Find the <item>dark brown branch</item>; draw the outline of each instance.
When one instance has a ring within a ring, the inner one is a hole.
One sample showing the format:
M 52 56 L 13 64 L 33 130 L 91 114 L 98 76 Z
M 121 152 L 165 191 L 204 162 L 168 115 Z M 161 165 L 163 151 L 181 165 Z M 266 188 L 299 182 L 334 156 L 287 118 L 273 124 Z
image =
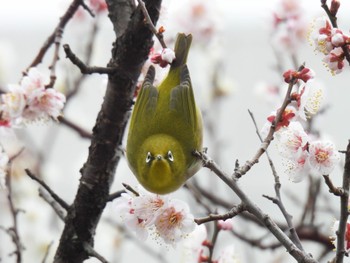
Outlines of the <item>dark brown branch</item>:
M 104 263 L 108 263 L 108 261 L 101 255 L 93 249 L 94 248 L 89 245 L 90 244 L 85 243 L 84 245 L 84 249 L 87 251 L 90 256 L 94 257 L 100 261 L 100 262 Z
M 336 187 L 333 183 L 329 176 L 330 175 L 323 175 L 323 177 L 327 186 L 328 186 L 330 194 L 331 193 L 332 193 L 337 196 L 341 196 L 345 193 L 344 192 L 343 188 L 339 187 Z
M 52 196 L 43 188 L 39 188 L 39 196 L 45 200 L 52 208 L 61 220 L 64 222 L 66 215 L 66 211 L 62 209 L 62 208 L 56 200 L 52 198 Z
M 32 173 L 29 169 L 25 169 L 26 174 L 33 180 L 39 183 L 52 197 L 60 206 L 66 210 L 69 210 L 70 206 L 55 193 L 47 184 Z
M 90 139 L 92 138 L 92 134 L 89 132 L 85 130 L 76 124 L 74 123 L 62 116 L 59 116 L 58 119 L 59 123 L 63 124 L 77 132 L 82 138 Z
M 136 85 L 142 67 L 148 56 L 150 49 L 153 45 L 153 34 L 145 24 L 142 11 L 138 7 L 133 14 L 128 25 L 122 35 L 116 34 L 116 40 L 113 46 L 111 59 L 107 67 L 115 70 L 108 74 L 108 83 L 103 102 L 94 127 L 87 160 L 80 171 L 81 175 L 79 187 L 71 208 L 66 217 L 66 222 L 53 263 L 80 263 L 91 256 L 84 247 L 88 244 L 93 248 L 95 231 L 108 200 L 110 187 L 114 179 L 116 168 L 123 155 L 121 148 L 122 141 L 126 125 L 129 117 Z M 161 0 L 147 0 L 146 6 L 154 24 L 158 20 Z M 115 6 L 118 1 L 107 0 L 109 16 L 112 21 L 114 29 L 116 29 L 118 17 L 114 11 L 123 11 L 124 5 Z
M 28 71 L 29 68 L 34 67 L 41 63 L 46 53 L 51 46 L 54 42 L 58 31 L 61 30 L 63 31 L 66 25 L 83 2 L 83 0 L 74 0 L 69 7 L 63 16 L 61 17 L 59 22 L 55 29 L 52 33 L 47 39 L 41 48 L 39 52 L 32 62 L 28 67 L 26 71 Z
M 115 73 L 116 69 L 115 68 L 103 67 L 92 67 L 88 66 L 77 57 L 71 50 L 68 44 L 64 44 L 63 47 L 64 50 L 68 59 L 70 59 L 71 62 L 79 68 L 82 74 L 92 74 L 96 73 L 101 74 L 110 74 Z
M 336 233 L 337 237 L 337 245 L 336 258 L 335 263 L 342 263 L 346 254 L 345 245 L 345 235 L 347 231 L 347 223 L 349 215 L 348 206 L 349 199 L 350 177 L 350 140 L 349 140 L 346 153 L 342 187 L 344 192 L 340 198 L 340 214 L 339 225 L 338 229 Z
M 194 220 L 198 225 L 212 221 L 223 220 L 224 220 L 235 217 L 241 213 L 246 210 L 245 205 L 242 203 L 234 207 L 228 212 L 224 214 L 210 214 L 206 217 L 202 218 L 199 218 Z

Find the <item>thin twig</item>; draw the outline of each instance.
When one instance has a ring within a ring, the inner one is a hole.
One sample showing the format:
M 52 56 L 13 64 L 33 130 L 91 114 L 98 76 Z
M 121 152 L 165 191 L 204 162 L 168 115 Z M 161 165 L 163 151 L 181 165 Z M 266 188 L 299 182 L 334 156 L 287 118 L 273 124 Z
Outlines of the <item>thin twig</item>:
M 214 222 L 214 229 L 211 241 L 209 245 L 208 246 L 209 251 L 208 262 L 210 263 L 214 262 L 212 260 L 214 252 L 214 250 L 218 237 L 219 233 L 221 230 L 218 226 L 218 222 Z
M 56 200 L 52 198 L 52 196 L 43 188 L 39 188 L 39 196 L 43 198 L 52 208 L 61 220 L 64 221 L 67 213 L 66 212 L 65 210 L 62 210 L 62 208 Z
M 49 254 L 49 252 L 54 242 L 52 240 L 48 245 L 45 252 L 42 262 L 42 263 L 46 263 L 47 258 Z
M 206 217 L 200 218 L 194 220 L 198 225 L 212 221 L 222 220 L 226 220 L 227 219 L 232 218 L 246 210 L 245 205 L 242 203 L 234 207 L 228 212 L 224 214 L 210 214 Z
M 342 187 L 336 187 L 333 183 L 330 177 L 328 176 L 330 175 L 323 175 L 323 177 L 327 186 L 328 186 L 329 190 L 329 192 L 334 194 L 336 196 L 342 196 L 344 193 L 344 191 Z
M 56 66 L 57 62 L 59 59 L 59 52 L 61 44 L 62 36 L 63 32 L 63 28 L 57 28 L 55 36 L 54 45 L 55 43 L 55 49 L 51 65 L 49 67 L 51 71 L 50 74 L 50 82 L 47 86 L 46 84 L 46 88 L 53 88 L 54 85 L 56 81 Z
M 161 30 L 157 30 L 154 25 L 148 13 L 147 9 L 143 0 L 137 0 L 145 17 L 146 23 L 151 31 L 152 31 L 159 41 L 162 47 L 163 48 L 167 48 L 166 44 L 165 44 L 163 35 Z
M 92 134 L 66 118 L 62 116 L 59 116 L 58 119 L 59 123 L 63 124 L 75 131 L 83 138 L 90 139 L 92 138 Z
M 64 30 L 65 27 L 68 22 L 73 16 L 79 7 L 80 6 L 82 5 L 84 1 L 82 0 L 74 0 L 69 7 L 63 16 L 61 17 L 59 22 L 55 29 L 52 33 L 47 39 L 44 43 L 39 52 L 32 62 L 28 67 L 26 70 L 26 72 L 30 69 L 28 68 L 34 67 L 41 63 L 46 53 L 53 43 L 54 43 L 56 36 L 58 30 Z
M 112 67 L 97 67 L 88 66 L 77 57 L 70 48 L 68 44 L 64 44 L 63 47 L 63 48 L 66 54 L 67 58 L 69 58 L 71 62 L 79 68 L 82 74 L 92 74 L 96 73 L 101 74 L 110 74 L 114 73 L 116 69 Z
M 125 183 L 122 183 L 122 184 L 125 188 L 127 190 L 131 192 L 136 196 L 139 196 L 139 193 L 135 190 L 129 185 Z
M 84 249 L 87 251 L 90 256 L 94 257 L 100 261 L 100 262 L 104 263 L 108 263 L 108 262 L 104 257 L 94 250 L 95 249 L 88 244 L 89 243 L 84 243 Z
M 6 231 L 10 236 L 15 246 L 15 250 L 12 254 L 16 255 L 16 261 L 17 263 L 21 263 L 22 261 L 22 252 L 24 248 L 20 239 L 18 228 L 18 217 L 17 217 L 19 210 L 15 207 L 13 199 L 12 187 L 11 178 L 11 169 L 8 169 L 8 171 L 6 174 L 6 179 L 7 197 L 10 209 L 12 220 L 12 222 L 13 226 L 7 229 L 6 230 Z M 12 163 L 8 163 L 8 168 L 10 168 Z
M 25 169 L 26 174 L 32 179 L 37 182 L 46 190 L 59 205 L 66 210 L 69 210 L 70 206 L 55 193 L 47 184 L 32 173 L 29 169 Z
M 114 193 L 110 194 L 107 200 L 107 202 L 110 202 L 117 198 L 119 198 L 121 195 L 122 194 L 127 192 L 124 190 L 120 190 Z

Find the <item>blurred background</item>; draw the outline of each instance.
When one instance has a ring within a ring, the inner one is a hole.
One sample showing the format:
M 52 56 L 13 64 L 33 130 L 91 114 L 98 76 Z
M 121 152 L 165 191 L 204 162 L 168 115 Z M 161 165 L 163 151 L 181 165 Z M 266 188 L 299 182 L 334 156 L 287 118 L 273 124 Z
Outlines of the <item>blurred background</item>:
M 307 36 L 311 32 L 314 19 L 325 14 L 319 1 L 275 0 L 219 0 L 215 1 L 183 0 L 164 1 L 158 26 L 163 25 L 166 29 L 164 36 L 170 47 L 177 32 L 193 33 L 194 39 L 189 58 L 189 67 L 197 101 L 203 113 L 205 125 L 205 143 L 209 153 L 229 175 L 233 172 L 237 158 L 242 165 L 251 159 L 260 145 L 253 123 L 248 113 L 248 109 L 252 111 L 259 127 L 263 126 L 270 113 L 278 108 L 284 95 L 283 71 L 304 64 L 316 72 L 316 79 L 325 89 L 324 113 L 314 118 L 313 128 L 321 133 L 322 138 L 330 138 L 339 150 L 345 150 L 350 134 L 348 119 L 350 108 L 349 70 L 345 69 L 341 74 L 333 76 L 323 64 L 321 54 L 316 53 Z M 10 156 L 16 154 L 21 148 L 26 149 L 13 163 L 11 172 L 15 205 L 21 211 L 18 215 L 19 234 L 25 247 L 23 254 L 23 262 L 40 262 L 48 250 L 48 262 L 52 259 L 62 230 L 63 225 L 49 205 L 38 196 L 38 185 L 26 176 L 22 169 L 29 168 L 39 174 L 48 185 L 68 203 L 73 201 L 80 178 L 79 170 L 86 160 L 90 140 L 79 137 L 78 133 L 65 125 L 52 122 L 47 124 L 38 122 L 12 132 L 1 131 L 1 143 Z M 7 84 L 20 82 L 23 72 L 30 64 L 47 38 L 53 31 L 71 1 L 65 0 L 13 0 L 0 3 L 0 88 L 5 91 Z M 111 203 L 106 209 L 97 230 L 95 249 L 111 262 L 187 262 L 180 244 L 176 249 L 159 243 L 150 238 L 147 243 L 140 243 L 133 234 L 123 230 L 123 224 Z M 109 60 L 114 33 L 106 11 L 98 12 L 94 19 L 81 9 L 68 24 L 64 32 L 62 44 L 68 43 L 74 52 L 83 58 L 91 58 L 90 65 L 105 66 Z M 79 90 L 69 101 L 64 110 L 64 117 L 87 131 L 91 131 L 102 102 L 107 81 L 106 76 L 94 74 L 79 80 Z M 284 222 L 281 213 L 276 206 L 261 195 L 274 196 L 274 180 L 265 157 L 239 182 L 242 188 L 264 211 L 280 222 Z M 282 196 L 288 211 L 292 214 L 296 225 L 302 216 L 311 184 L 320 181 L 316 178 L 308 178 L 297 184 L 290 181 L 284 173 L 283 162 L 273 142 L 269 150 L 282 183 Z M 270 249 L 255 248 L 231 233 L 223 233 L 218 240 L 216 253 L 229 244 L 233 244 L 239 262 L 295 262 L 282 248 Z M 331 234 L 331 228 L 339 209 L 338 199 L 330 194 L 321 180 L 317 212 L 312 222 L 327 236 Z M 194 177 L 194 182 L 233 205 L 240 201 L 214 174 L 202 168 Z M 80 71 L 69 63 L 62 51 L 57 70 L 57 80 L 55 88 L 63 92 L 70 92 L 80 77 Z M 276 25 L 276 15 L 284 13 L 283 6 L 288 4 L 297 5 L 300 25 L 289 25 L 298 31 L 297 35 Z M 263 237 L 267 232 L 238 217 L 233 220 L 233 230 L 253 239 Z M 137 185 L 136 180 L 123 159 L 119 164 L 111 192 L 122 189 L 122 183 Z M 205 212 L 187 189 L 183 188 L 171 195 L 188 203 L 195 217 L 206 216 Z M 14 250 L 11 238 L 2 230 L 0 236 L 0 252 L 1 262 L 15 262 L 15 258 L 8 255 Z M 7 228 L 12 222 L 5 191 L 0 191 L 0 226 Z M 338 25 L 344 32 L 348 32 L 350 27 L 349 13 L 350 5 L 349 1 L 341 1 L 341 6 L 338 13 Z M 307 251 L 313 254 L 316 258 L 322 254 L 323 246 L 312 241 L 302 241 Z M 52 59 L 52 47 L 39 68 L 49 76 L 48 68 Z M 335 184 L 340 186 L 343 160 L 331 176 Z M 320 262 L 326 262 L 335 255 L 328 253 Z M 275 238 L 267 237 L 266 245 L 276 243 Z M 217 207 L 217 212 L 226 212 L 222 207 Z M 94 43 L 90 53 L 88 43 Z M 161 49 L 156 40 L 155 49 Z M 99 262 L 93 258 L 86 262 Z M 164 71 L 157 74 L 160 80 Z

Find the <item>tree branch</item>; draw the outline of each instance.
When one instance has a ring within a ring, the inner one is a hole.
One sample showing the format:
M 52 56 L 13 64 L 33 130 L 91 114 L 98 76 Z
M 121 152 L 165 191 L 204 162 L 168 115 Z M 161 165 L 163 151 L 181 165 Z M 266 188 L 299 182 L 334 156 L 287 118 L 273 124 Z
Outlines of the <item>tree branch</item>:
M 123 34 L 116 33 L 116 39 L 112 51 L 112 57 L 107 67 L 114 69 L 113 73 L 109 73 L 109 79 L 103 103 L 94 127 L 87 160 L 81 170 L 81 177 L 79 187 L 74 201 L 66 217 L 66 222 L 54 260 L 55 263 L 79 263 L 91 256 L 85 248 L 87 244 L 93 248 L 95 231 L 103 210 L 108 202 L 110 187 L 113 181 L 116 168 L 123 153 L 120 147 L 132 104 L 135 87 L 142 67 L 149 54 L 149 50 L 153 46 L 152 33 L 144 23 L 144 18 L 141 9 L 137 8 Z M 146 7 L 154 24 L 158 20 L 161 0 L 147 0 Z M 118 20 L 115 11 L 122 12 L 125 6 L 116 6 L 116 1 L 107 0 L 109 15 L 115 29 L 118 27 Z
M 207 222 L 221 220 L 225 220 L 231 218 L 232 218 L 246 210 L 245 205 L 242 203 L 234 207 L 228 212 L 224 214 L 210 214 L 206 217 L 195 219 L 194 221 L 199 225 Z
M 267 229 L 276 237 L 287 250 L 289 254 L 297 260 L 297 262 L 310 263 L 318 263 L 311 256 L 298 248 L 289 238 L 277 225 L 270 217 L 270 216 L 264 213 L 257 205 L 252 202 L 249 198 L 239 187 L 237 183 L 237 178 L 229 179 L 227 175 L 219 168 L 217 164 L 204 153 L 195 152 L 195 155 L 203 161 L 203 166 L 211 170 L 235 192 L 245 206 L 248 212 L 252 214 L 264 224 Z

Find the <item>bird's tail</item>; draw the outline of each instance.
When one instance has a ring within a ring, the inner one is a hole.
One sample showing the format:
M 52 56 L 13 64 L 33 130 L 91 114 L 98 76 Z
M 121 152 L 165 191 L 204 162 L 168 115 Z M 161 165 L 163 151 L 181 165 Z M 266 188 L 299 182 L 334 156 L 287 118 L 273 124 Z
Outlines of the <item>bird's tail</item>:
M 192 40 L 192 35 L 190 34 L 187 35 L 183 33 L 179 33 L 177 36 L 177 37 L 174 50 L 175 52 L 175 59 L 173 63 L 171 65 L 171 69 L 173 69 L 181 67 L 181 66 L 186 64 L 188 55 Z

